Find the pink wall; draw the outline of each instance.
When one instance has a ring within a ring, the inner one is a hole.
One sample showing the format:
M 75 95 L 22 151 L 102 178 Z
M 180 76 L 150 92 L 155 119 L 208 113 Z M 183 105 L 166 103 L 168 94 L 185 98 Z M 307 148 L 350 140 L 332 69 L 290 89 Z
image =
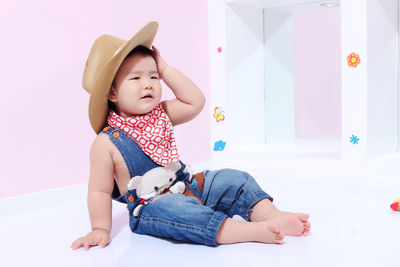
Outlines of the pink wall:
M 2 97 L 1 114 L 3 128 L 1 132 L 0 185 L 0 198 L 15 196 L 55 188 L 79 184 L 87 182 L 89 170 L 88 154 L 92 142 L 95 136 L 90 127 L 87 112 L 89 96 L 81 87 L 81 77 L 86 58 L 93 41 L 104 32 L 127 39 L 148 21 L 154 20 L 159 21 L 160 27 L 155 43 L 168 63 L 175 66 L 187 75 L 209 96 L 209 72 L 207 9 L 207 1 L 163 0 L 130 0 L 108 1 L 102 0 L 74 1 L 52 1 L 48 0 L 26 1 L 5 0 L 0 2 L 1 65 Z M 187 162 L 207 161 L 209 157 L 210 129 L 208 117 L 208 105 L 194 121 L 176 128 L 177 141 L 182 159 Z M 171 93 L 164 87 L 164 98 L 172 97 Z
M 339 139 L 341 135 L 341 53 L 340 26 L 340 9 L 336 8 L 331 10 L 315 11 L 297 14 L 295 17 L 295 52 L 295 137 L 301 139 Z

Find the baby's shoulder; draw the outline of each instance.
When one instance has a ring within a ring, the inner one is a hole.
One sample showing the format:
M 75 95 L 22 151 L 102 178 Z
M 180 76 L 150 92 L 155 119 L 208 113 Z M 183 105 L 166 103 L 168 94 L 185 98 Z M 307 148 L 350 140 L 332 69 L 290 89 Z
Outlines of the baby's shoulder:
M 113 145 L 108 135 L 101 133 L 99 133 L 94 140 L 91 148 L 91 152 L 93 153 L 106 152 L 111 153 L 113 148 Z

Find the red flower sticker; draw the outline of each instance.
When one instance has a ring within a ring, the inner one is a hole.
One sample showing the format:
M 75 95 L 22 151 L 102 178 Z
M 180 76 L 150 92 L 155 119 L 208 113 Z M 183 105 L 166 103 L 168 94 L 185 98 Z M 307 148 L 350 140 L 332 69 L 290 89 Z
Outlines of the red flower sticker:
M 351 67 L 352 67 L 356 68 L 360 63 L 361 62 L 360 59 L 359 55 L 355 54 L 356 53 L 351 53 L 351 54 L 347 56 L 348 65 Z

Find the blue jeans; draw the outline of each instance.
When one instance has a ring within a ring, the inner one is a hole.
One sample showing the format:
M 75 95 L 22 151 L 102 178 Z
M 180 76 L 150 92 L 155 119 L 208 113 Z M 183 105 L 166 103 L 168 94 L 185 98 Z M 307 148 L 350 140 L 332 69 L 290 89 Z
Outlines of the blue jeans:
M 219 228 L 225 219 L 234 215 L 238 215 L 248 221 L 253 205 L 265 198 L 273 200 L 270 196 L 261 189 L 252 176 L 247 173 L 241 171 L 229 169 L 224 169 L 215 171 L 204 171 L 204 183 L 203 192 L 192 190 L 195 195 L 205 204 L 203 206 L 197 198 L 178 194 L 165 194 L 157 199 L 153 202 L 149 198 L 149 203 L 142 208 L 141 215 L 136 218 L 130 214 L 130 227 L 133 232 L 140 234 L 145 234 L 188 242 L 192 242 L 212 246 L 217 246 L 216 239 Z M 185 185 L 189 186 L 187 180 Z

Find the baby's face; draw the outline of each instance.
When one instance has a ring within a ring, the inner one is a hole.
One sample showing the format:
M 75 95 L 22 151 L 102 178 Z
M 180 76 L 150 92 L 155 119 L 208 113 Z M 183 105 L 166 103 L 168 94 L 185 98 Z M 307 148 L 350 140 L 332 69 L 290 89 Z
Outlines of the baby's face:
M 113 102 L 117 110 L 116 111 L 121 117 L 128 117 L 147 113 L 154 109 L 159 103 L 161 99 L 161 84 L 159 79 L 159 75 L 157 71 L 157 66 L 155 60 L 150 56 L 134 55 L 125 59 L 115 77 L 114 84 L 109 96 L 109 100 Z

